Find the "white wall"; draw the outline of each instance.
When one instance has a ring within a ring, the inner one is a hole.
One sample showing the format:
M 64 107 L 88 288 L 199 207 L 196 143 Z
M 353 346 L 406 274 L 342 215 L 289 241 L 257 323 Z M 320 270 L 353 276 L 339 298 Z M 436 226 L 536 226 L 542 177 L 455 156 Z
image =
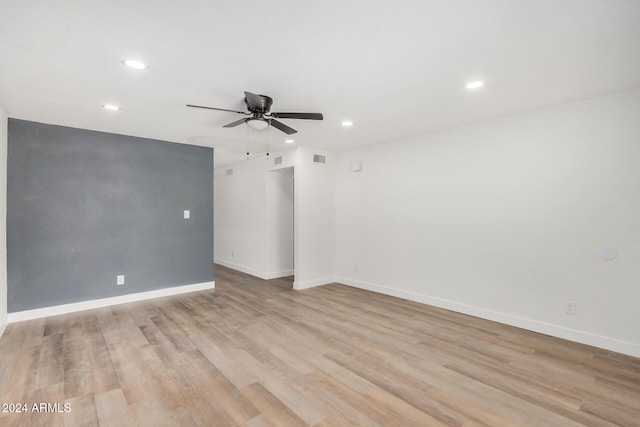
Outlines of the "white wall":
M 214 254 L 215 262 L 261 278 L 268 279 L 293 275 L 293 166 L 295 159 L 295 151 L 275 153 L 268 157 L 262 156 L 219 169 L 214 171 Z M 283 158 L 282 164 L 275 166 L 273 160 L 279 156 Z M 233 170 L 233 175 L 227 175 L 227 170 Z
M 640 89 L 544 109 L 341 153 L 336 164 L 336 281 L 371 289 L 634 355 L 640 356 L 640 115 Z M 615 261 L 605 261 L 598 256 L 602 247 L 615 247 L 620 255 Z M 565 314 L 566 300 L 577 302 L 577 315 Z M 351 172 L 350 164 L 362 161 L 362 172 Z
M 266 250 L 267 264 L 271 272 L 268 277 L 282 277 L 294 275 L 294 166 L 271 171 L 266 174 Z
M 7 196 L 7 136 L 8 118 L 0 106 L 0 336 L 7 325 L 7 257 L 6 234 L 6 218 Z
M 294 288 L 301 289 L 334 282 L 334 225 L 335 207 L 334 178 L 335 174 L 334 159 L 331 153 L 307 148 L 297 148 L 291 150 L 245 161 L 215 171 L 214 188 L 214 256 L 217 263 L 266 279 L 291 275 L 293 270 L 295 277 Z M 313 154 L 325 155 L 328 163 L 318 164 L 313 162 Z M 282 164 L 275 166 L 273 160 L 282 155 Z M 228 169 L 233 169 L 233 175 L 225 174 Z
M 214 171 L 214 256 L 215 262 L 261 277 L 266 273 L 266 194 L 265 177 L 268 165 L 266 160 L 259 158 Z M 233 170 L 233 175 L 227 175 L 227 170 Z
M 303 147 L 297 149 L 297 156 L 295 166 L 295 273 L 294 289 L 302 289 L 334 282 L 335 228 L 335 156 L 329 152 Z M 313 163 L 314 154 L 324 155 L 327 159 L 325 164 Z

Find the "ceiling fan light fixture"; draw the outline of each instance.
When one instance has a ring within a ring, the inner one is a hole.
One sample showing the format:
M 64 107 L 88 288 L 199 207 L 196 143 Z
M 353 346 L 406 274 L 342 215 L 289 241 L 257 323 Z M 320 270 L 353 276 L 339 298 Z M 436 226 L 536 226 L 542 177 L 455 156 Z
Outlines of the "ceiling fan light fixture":
M 262 118 L 251 118 L 246 121 L 246 122 L 250 127 L 256 130 L 263 130 L 269 127 L 269 123 L 266 119 Z

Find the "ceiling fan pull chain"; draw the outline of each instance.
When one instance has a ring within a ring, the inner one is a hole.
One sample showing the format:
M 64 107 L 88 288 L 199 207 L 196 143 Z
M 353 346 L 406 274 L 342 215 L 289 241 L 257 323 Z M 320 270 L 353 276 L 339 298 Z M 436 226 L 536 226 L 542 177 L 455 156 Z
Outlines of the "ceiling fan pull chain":
M 270 133 L 271 123 L 269 120 L 269 125 L 267 129 L 266 136 L 267 143 L 266 144 L 267 148 L 266 153 L 267 158 L 269 155 L 269 151 Z
M 250 128 L 246 127 L 246 139 L 247 153 L 246 151 L 247 160 L 249 160 L 249 154 L 250 156 L 249 147 L 249 129 Z

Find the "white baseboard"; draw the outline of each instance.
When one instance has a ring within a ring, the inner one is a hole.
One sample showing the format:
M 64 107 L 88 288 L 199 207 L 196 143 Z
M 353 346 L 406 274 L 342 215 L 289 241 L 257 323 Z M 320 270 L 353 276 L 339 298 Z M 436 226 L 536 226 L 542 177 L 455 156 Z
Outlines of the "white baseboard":
M 292 287 L 296 290 L 301 290 L 333 283 L 335 282 L 334 277 L 329 277 L 307 281 L 301 282 L 295 280 Z
M 270 273 L 266 273 L 225 260 L 219 259 L 214 259 L 214 263 L 263 279 L 267 280 L 294 275 L 294 270 L 286 270 Z M 334 276 L 302 282 L 296 281 L 293 282 L 293 289 L 300 290 L 323 285 L 333 283 L 334 281 Z
M 0 338 L 3 335 L 4 331 L 6 328 L 8 324 L 7 321 L 2 321 L 4 322 L 0 323 Z
M 225 260 L 219 259 L 214 259 L 214 263 L 248 274 L 256 277 L 263 278 L 262 275 L 263 273 L 257 270 L 237 264 Z
M 264 272 L 247 267 L 224 260 L 220 259 L 214 259 L 214 263 L 257 277 L 266 280 L 290 276 L 294 275 L 294 270 L 284 270 L 273 272 Z
M 267 280 L 285 277 L 289 277 L 294 275 L 294 270 L 283 270 L 274 272 L 268 273 L 266 273 L 263 278 Z
M 601 348 L 636 357 L 640 357 L 640 345 L 635 343 L 590 333 L 523 317 L 448 300 L 429 296 L 424 294 L 379 285 L 345 277 L 336 277 L 335 282 L 342 284 L 383 294 L 401 298 L 485 319 L 568 340 Z
M 115 305 L 132 302 L 145 300 L 174 295 L 215 288 L 215 281 L 166 288 L 112 297 L 80 302 L 16 312 L 8 314 L 8 323 L 12 323 L 16 322 L 81 311 Z

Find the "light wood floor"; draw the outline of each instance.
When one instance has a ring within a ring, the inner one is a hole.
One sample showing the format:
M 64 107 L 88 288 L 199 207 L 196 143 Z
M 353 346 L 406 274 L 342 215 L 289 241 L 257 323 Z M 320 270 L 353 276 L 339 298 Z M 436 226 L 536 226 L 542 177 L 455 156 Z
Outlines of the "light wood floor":
M 217 265 L 215 291 L 205 291 L 8 325 L 0 344 L 0 397 L 2 403 L 70 403 L 70 413 L 0 413 L 0 425 L 81 426 L 243 425 L 252 426 L 342 425 L 425 426 L 640 426 L 640 360 L 415 303 L 338 285 L 330 285 L 303 291 L 292 291 L 290 280 L 263 281 Z

